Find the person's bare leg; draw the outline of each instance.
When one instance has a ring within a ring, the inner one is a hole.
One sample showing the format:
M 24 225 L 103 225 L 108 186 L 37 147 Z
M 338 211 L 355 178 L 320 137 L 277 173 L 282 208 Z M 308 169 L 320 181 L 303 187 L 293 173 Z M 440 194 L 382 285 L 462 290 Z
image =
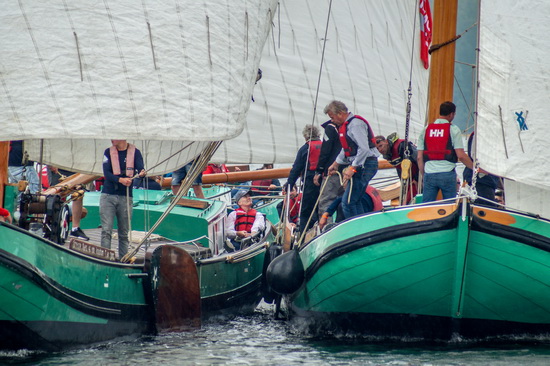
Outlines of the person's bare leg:
M 72 228 L 71 235 L 73 236 L 80 237 L 86 240 L 89 240 L 89 237 L 85 235 L 85 234 L 80 228 L 80 222 L 82 217 L 83 207 L 83 199 L 72 201 Z
M 201 185 L 193 185 L 193 189 L 196 197 L 199 198 L 204 199 L 205 197 L 203 192 L 202 187 Z

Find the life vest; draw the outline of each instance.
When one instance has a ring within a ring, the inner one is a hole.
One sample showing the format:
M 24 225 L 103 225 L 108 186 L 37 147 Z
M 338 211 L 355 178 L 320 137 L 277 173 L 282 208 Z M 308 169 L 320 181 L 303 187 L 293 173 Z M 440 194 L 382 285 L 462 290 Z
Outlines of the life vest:
M 425 147 L 423 155 L 424 161 L 435 160 L 446 160 L 453 163 L 457 163 L 458 159 L 452 143 L 452 139 L 450 131 L 451 127 L 451 123 L 432 123 L 427 126 L 425 133 L 425 139 L 424 143 Z
M 383 202 L 381 198 L 377 189 L 372 186 L 368 185 L 366 189 L 366 193 L 371 197 L 373 204 L 373 212 L 381 211 L 383 208 Z
M 374 148 L 376 145 L 376 141 L 375 136 L 367 120 L 362 117 L 358 115 L 354 115 L 344 122 L 339 128 L 339 138 L 346 157 L 355 156 L 357 153 L 358 144 L 350 138 L 347 133 L 347 127 L 350 122 L 355 118 L 362 120 L 367 125 L 368 131 L 368 140 L 369 148 Z
M 260 187 L 268 187 L 272 184 L 272 179 L 266 179 L 262 180 L 256 180 L 252 181 L 252 186 L 251 191 L 258 194 L 266 194 L 270 193 L 268 189 L 263 189 Z
M 301 201 L 302 194 L 301 193 L 295 197 L 290 199 L 289 202 L 290 207 L 289 218 L 290 222 L 295 223 L 297 223 L 299 218 Z
M 252 209 L 245 211 L 241 208 L 235 209 L 237 216 L 235 223 L 235 231 L 245 231 L 250 233 L 256 217 L 256 210 Z
M 307 142 L 307 143 L 309 147 L 308 168 L 309 171 L 315 171 L 318 165 L 322 142 L 319 140 L 315 140 L 317 141 L 311 141 Z
M 401 164 L 403 158 L 399 151 L 399 147 L 401 143 L 406 141 L 403 139 L 399 139 L 393 142 L 391 149 L 391 156 L 389 160 L 388 160 L 391 165 L 395 166 L 395 167 L 400 178 L 401 176 L 402 169 Z M 418 180 L 418 168 L 417 164 L 411 163 L 411 175 L 414 180 Z
M 127 150 L 126 161 L 126 171 L 125 173 L 126 177 L 133 177 L 135 171 L 134 166 L 135 155 L 136 147 L 132 144 L 128 144 Z M 113 174 L 117 176 L 122 175 L 120 166 L 118 150 L 115 146 L 111 146 L 109 152 L 110 150 L 111 165 L 113 170 Z

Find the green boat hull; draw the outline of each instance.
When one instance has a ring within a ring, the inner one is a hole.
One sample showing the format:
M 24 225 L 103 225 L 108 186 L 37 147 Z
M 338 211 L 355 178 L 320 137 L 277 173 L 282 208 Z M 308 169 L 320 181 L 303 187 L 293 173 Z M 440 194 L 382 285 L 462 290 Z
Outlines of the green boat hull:
M 143 266 L 126 265 L 104 262 L 73 253 L 66 249 L 12 226 L 1 224 L 0 229 L 0 309 L 0 336 L 2 348 L 29 348 L 56 349 L 68 345 L 95 342 L 123 335 L 153 331 L 145 287 L 145 282 L 142 276 Z
M 321 329 L 337 327 L 380 335 L 403 335 L 448 338 L 455 334 L 472 337 L 493 335 L 527 333 L 538 334 L 550 331 L 550 222 L 539 218 L 501 210 L 473 206 L 464 203 L 457 205 L 413 206 L 364 216 L 345 221 L 312 241 L 299 250 L 298 266 L 303 267 L 304 281 L 295 286 L 296 291 L 285 296 L 293 315 L 309 319 L 312 326 Z
M 107 340 L 124 335 L 151 334 L 168 331 L 179 331 L 200 326 L 201 320 L 215 316 L 253 311 L 264 295 L 265 286 L 263 277 L 267 247 L 272 235 L 269 229 L 263 239 L 238 252 L 210 255 L 218 247 L 207 247 L 222 231 L 226 209 L 222 202 L 207 201 L 207 208 L 176 207 L 155 233 L 179 241 L 168 245 L 152 243 L 139 264 L 125 264 L 93 258 L 42 238 L 13 225 L 0 222 L 0 349 L 58 349 Z M 134 201 L 133 230 L 146 230 L 150 223 L 164 212 L 169 201 L 163 192 L 139 191 Z M 99 223 L 99 194 L 87 193 L 85 205 L 89 213 L 80 226 L 85 229 L 97 227 Z M 191 244 L 177 243 L 199 238 Z

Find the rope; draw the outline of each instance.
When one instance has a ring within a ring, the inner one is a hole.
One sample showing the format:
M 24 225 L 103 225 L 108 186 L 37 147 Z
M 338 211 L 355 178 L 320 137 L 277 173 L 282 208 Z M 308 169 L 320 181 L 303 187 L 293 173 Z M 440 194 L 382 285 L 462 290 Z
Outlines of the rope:
M 169 206 L 166 210 L 144 236 L 134 250 L 126 254 L 120 261 L 123 262 L 128 262 L 131 258 L 137 254 L 142 245 L 165 219 L 183 196 L 191 187 L 194 180 L 204 168 L 210 159 L 221 144 L 221 140 L 212 142 L 205 148 L 201 154 L 194 162 L 189 173 L 182 182 L 179 190 Z
M 332 5 L 332 0 L 330 0 L 325 29 L 325 36 L 324 34 L 322 53 L 321 59 L 318 76 L 315 98 L 314 103 L 312 121 L 311 125 L 315 127 L 315 116 L 317 108 L 320 86 L 325 55 L 327 38 L 328 34 L 328 29 L 330 21 L 330 17 Z M 308 170 L 308 166 L 310 151 L 308 147 L 308 152 L 306 158 L 306 162 L 303 174 L 304 180 L 303 178 L 303 183 L 305 186 L 305 178 Z M 301 204 L 300 207 L 299 214 L 301 214 L 302 206 Z M 311 130 L 308 142 L 311 141 Z
M 430 54 L 433 52 L 438 50 L 443 47 L 456 41 L 472 28 L 477 25 L 477 22 L 475 22 L 463 32 L 460 34 L 444 42 L 437 44 L 431 46 L 428 52 Z

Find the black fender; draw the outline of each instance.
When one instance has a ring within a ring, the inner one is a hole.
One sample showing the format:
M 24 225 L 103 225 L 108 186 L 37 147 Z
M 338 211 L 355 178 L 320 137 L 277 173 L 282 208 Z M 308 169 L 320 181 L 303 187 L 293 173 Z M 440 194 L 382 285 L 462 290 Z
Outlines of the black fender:
M 297 249 L 293 249 L 275 258 L 269 265 L 267 269 L 266 276 L 267 282 L 271 289 L 277 293 L 283 295 L 291 294 L 298 290 L 302 285 L 304 281 L 305 275 L 304 267 Z
M 262 282 L 262 294 L 264 302 L 269 304 L 273 304 L 276 300 L 278 296 L 273 290 L 269 284 L 267 280 L 266 275 L 268 268 L 274 259 L 281 255 L 282 251 L 282 246 L 272 244 L 267 248 L 266 253 L 264 260 Z

